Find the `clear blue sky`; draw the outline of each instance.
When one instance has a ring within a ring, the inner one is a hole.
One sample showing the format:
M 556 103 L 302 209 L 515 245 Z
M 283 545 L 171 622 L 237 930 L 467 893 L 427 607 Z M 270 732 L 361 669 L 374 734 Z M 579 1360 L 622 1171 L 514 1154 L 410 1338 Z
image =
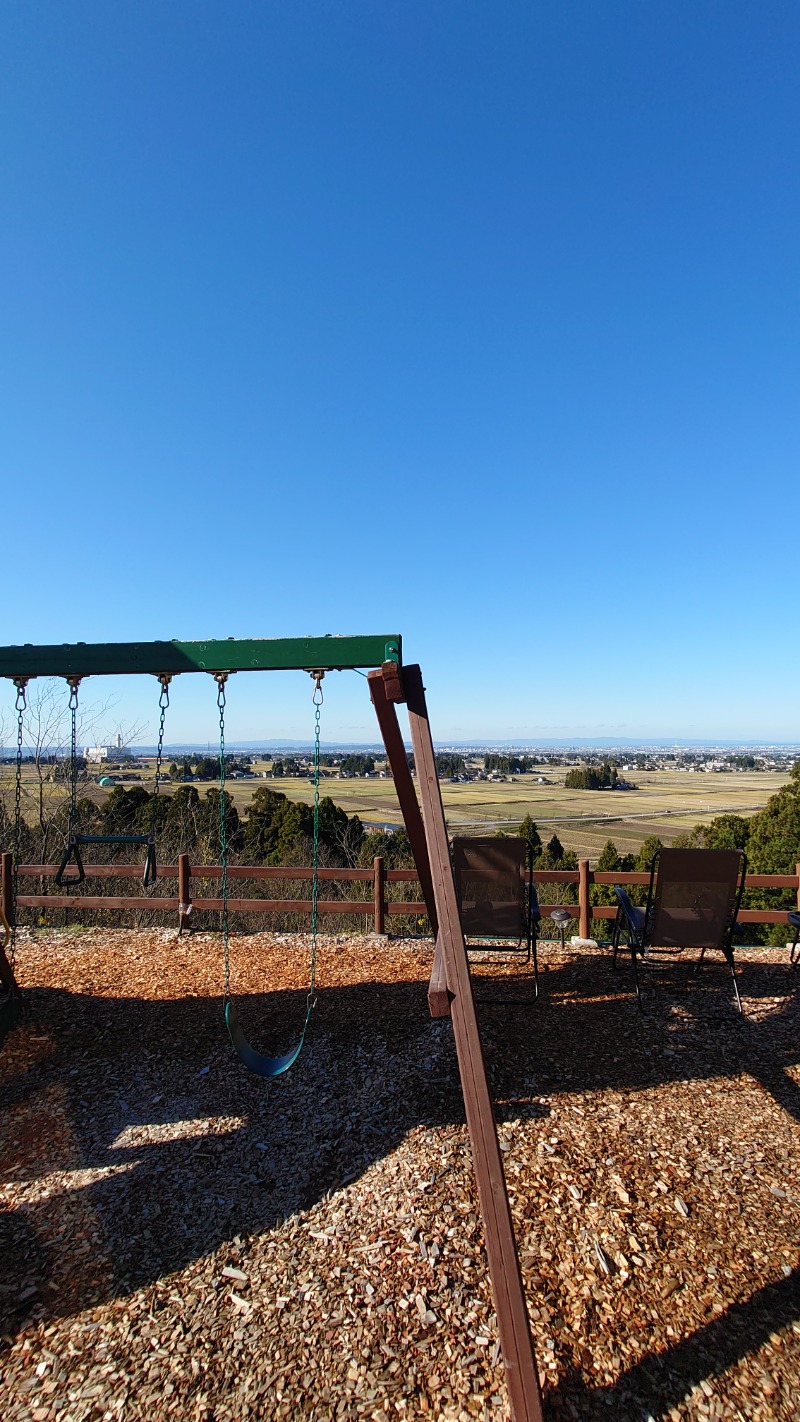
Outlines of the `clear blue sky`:
M 0 12 L 0 302 L 4 642 L 402 631 L 407 658 L 423 663 L 437 739 L 664 735 L 800 740 L 798 390 L 800 335 L 800 10 L 794 0 L 542 0 L 169 1 L 8 0 Z M 302 676 L 240 678 L 231 691 L 231 738 L 308 735 L 309 689 Z M 359 740 L 375 735 L 363 680 L 330 678 L 324 737 Z M 188 677 L 175 690 L 168 740 L 214 738 L 213 686 Z M 154 721 L 155 685 L 123 682 L 116 719 Z

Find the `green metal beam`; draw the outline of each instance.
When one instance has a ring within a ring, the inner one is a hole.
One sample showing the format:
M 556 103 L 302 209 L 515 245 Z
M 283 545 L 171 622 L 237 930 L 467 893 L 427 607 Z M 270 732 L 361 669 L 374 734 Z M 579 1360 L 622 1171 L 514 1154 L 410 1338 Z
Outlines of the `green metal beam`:
M 46 646 L 25 645 L 0 648 L 0 678 L 31 678 L 39 676 L 68 677 L 145 673 L 177 675 L 181 673 L 259 670 L 339 670 L 378 667 L 387 661 L 401 662 L 402 644 L 398 634 L 376 636 L 331 636 L 308 638 L 239 640 L 233 639 L 199 642 L 170 641 L 92 644 L 81 643 Z

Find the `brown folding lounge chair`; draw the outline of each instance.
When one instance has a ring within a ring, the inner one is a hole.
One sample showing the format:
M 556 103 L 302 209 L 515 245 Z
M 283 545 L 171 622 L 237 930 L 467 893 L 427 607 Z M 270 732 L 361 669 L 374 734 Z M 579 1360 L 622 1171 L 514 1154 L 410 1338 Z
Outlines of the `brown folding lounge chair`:
M 519 837 L 455 837 L 452 842 L 452 857 L 458 905 L 467 946 L 485 951 L 498 951 L 533 963 L 534 997 L 538 996 L 538 969 L 536 939 L 540 914 L 532 873 L 532 852 L 527 840 Z M 469 941 L 480 938 L 480 944 Z
M 622 934 L 626 932 L 634 970 L 638 1004 L 642 1005 L 637 959 L 644 958 L 649 947 L 699 948 L 701 962 L 707 948 L 719 949 L 724 955 L 732 974 L 737 1005 L 742 1013 L 734 961 L 733 939 L 746 873 L 746 855 L 740 850 L 662 849 L 656 853 L 651 865 L 647 902 L 645 909 L 634 906 L 624 888 L 614 886 L 618 907 L 614 929 L 612 966 L 615 970 Z

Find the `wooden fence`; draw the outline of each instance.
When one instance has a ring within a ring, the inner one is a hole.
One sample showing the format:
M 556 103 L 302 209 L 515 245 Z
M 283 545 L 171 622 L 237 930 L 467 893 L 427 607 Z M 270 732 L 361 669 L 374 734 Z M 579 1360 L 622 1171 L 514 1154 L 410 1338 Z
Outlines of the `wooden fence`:
M 222 866 L 192 864 L 187 854 L 181 854 L 176 864 L 159 866 L 159 880 L 177 880 L 178 895 L 89 895 L 81 888 L 80 893 L 18 893 L 17 906 L 28 908 L 115 909 L 172 911 L 184 920 L 192 911 L 222 909 L 221 897 L 191 897 L 191 881 L 221 879 Z M 383 857 L 376 856 L 370 868 L 323 868 L 318 871 L 320 883 L 369 883 L 372 895 L 361 899 L 318 898 L 317 911 L 322 915 L 369 915 L 374 933 L 384 934 L 389 917 L 423 917 L 426 913 L 425 902 L 397 900 L 387 897 L 387 885 L 419 881 L 415 869 L 387 869 Z M 614 919 L 616 906 L 591 904 L 591 885 L 647 885 L 649 873 L 591 870 L 588 859 L 581 859 L 576 870 L 534 870 L 533 878 L 541 899 L 541 886 L 553 884 L 577 886 L 577 904 L 539 904 L 543 917 L 556 907 L 567 908 L 577 920 L 580 936 L 589 937 L 592 919 Z M 302 867 L 229 865 L 228 881 L 311 881 L 313 869 Z M 303 898 L 279 899 L 229 896 L 228 905 L 231 912 L 254 913 L 311 913 L 311 900 Z M 747 874 L 746 888 L 795 889 L 800 910 L 800 862 L 794 875 Z M 85 865 L 86 879 L 142 879 L 140 865 Z M 10 922 L 14 913 L 12 856 L 4 852 L 0 866 L 0 902 Z M 787 910 L 744 909 L 738 914 L 741 923 L 779 924 L 786 921 Z M 52 864 L 22 864 L 19 869 L 19 880 L 54 878 L 58 867 Z

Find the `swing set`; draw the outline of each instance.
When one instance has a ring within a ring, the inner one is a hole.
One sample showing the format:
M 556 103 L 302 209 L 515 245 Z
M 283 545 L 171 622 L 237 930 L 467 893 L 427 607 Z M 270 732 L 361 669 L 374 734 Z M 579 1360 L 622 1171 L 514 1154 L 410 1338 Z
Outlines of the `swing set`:
M 21 839 L 21 796 L 26 688 L 35 677 L 63 678 L 69 686 L 70 736 L 70 794 L 67 844 L 54 881 L 61 889 L 75 890 L 87 875 L 81 850 L 89 846 L 144 847 L 143 886 L 151 890 L 158 878 L 156 835 L 165 721 L 173 678 L 188 673 L 209 673 L 216 683 L 219 720 L 219 831 L 221 854 L 221 926 L 223 947 L 224 1015 L 232 1045 L 245 1066 L 263 1078 L 277 1077 L 297 1063 L 315 1008 L 319 873 L 320 718 L 326 672 L 367 669 L 367 680 L 436 944 L 428 996 L 431 1016 L 451 1018 L 467 1119 L 513 1422 L 542 1422 L 541 1395 L 494 1113 L 487 1081 L 421 671 L 417 665 L 403 665 L 401 637 L 383 635 L 310 638 L 25 646 L 0 648 L 0 677 L 11 679 L 16 690 L 17 733 L 11 903 L 0 918 L 6 943 L 0 949 L 0 1039 L 20 1018 L 22 999 L 15 974 L 18 883 Z M 314 731 L 310 981 L 304 1021 L 297 1044 L 282 1056 L 265 1056 L 247 1042 L 231 992 L 225 770 L 226 687 L 231 674 L 257 670 L 303 670 L 313 678 Z M 79 686 L 90 675 L 153 674 L 159 682 L 159 733 L 149 834 L 84 835 L 79 832 L 77 793 L 77 721 Z M 415 759 L 417 787 L 410 772 L 396 707 L 406 703 Z

